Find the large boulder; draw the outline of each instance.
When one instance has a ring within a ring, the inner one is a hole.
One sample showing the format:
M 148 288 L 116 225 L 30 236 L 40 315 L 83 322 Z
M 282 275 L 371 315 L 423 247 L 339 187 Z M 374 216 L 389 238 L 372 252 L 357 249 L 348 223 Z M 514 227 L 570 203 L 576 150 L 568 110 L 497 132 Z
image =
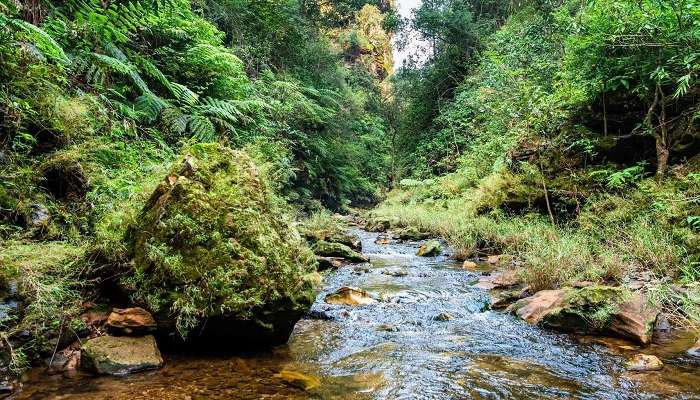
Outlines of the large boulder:
M 557 330 L 576 333 L 605 335 L 624 338 L 645 345 L 651 342 L 654 326 L 659 310 L 648 304 L 647 300 L 641 293 L 631 294 L 622 288 L 605 286 L 590 286 L 578 289 L 569 288 L 565 289 L 540 291 L 533 296 L 519 300 L 510 308 L 514 313 L 528 322 Z
M 353 287 L 342 287 L 333 293 L 329 294 L 325 297 L 325 302 L 329 304 L 340 305 L 348 305 L 352 306 L 361 305 L 367 305 L 376 303 L 377 301 L 373 298 L 365 291 L 361 289 Z
M 315 258 L 295 228 L 282 200 L 275 196 L 264 174 L 247 154 L 216 144 L 198 144 L 187 149 L 188 153 L 176 162 L 167 176 L 156 188 L 126 235 L 133 249 L 133 274 L 121 280 L 132 297 L 154 313 L 159 333 L 177 341 L 195 342 L 206 345 L 235 347 L 255 344 L 266 345 L 286 342 L 296 322 L 309 308 L 315 296 L 312 273 L 316 268 Z
M 316 255 L 326 257 L 338 257 L 343 258 L 350 262 L 355 262 L 360 263 L 370 261 L 367 257 L 353 250 L 348 246 L 341 243 L 333 243 L 321 240 L 312 245 L 312 250 Z
M 152 335 L 142 337 L 114 336 L 101 336 L 86 341 L 81 347 L 81 365 L 85 368 L 100 374 L 121 375 L 162 367 L 163 360 L 157 346 L 155 339 Z

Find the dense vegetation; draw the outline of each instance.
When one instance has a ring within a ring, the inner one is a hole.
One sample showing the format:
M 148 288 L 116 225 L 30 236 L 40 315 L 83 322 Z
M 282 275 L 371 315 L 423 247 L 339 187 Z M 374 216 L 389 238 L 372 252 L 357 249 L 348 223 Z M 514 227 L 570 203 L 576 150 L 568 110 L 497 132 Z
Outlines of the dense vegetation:
M 308 307 L 308 285 L 299 282 L 316 264 L 291 223 L 296 210 L 307 212 L 325 207 L 336 210 L 374 201 L 387 180 L 388 151 L 384 139 L 387 129 L 383 81 L 392 70 L 389 35 L 383 27 L 394 18 L 388 3 L 368 1 L 323 2 L 288 0 L 254 1 L 204 0 L 26 1 L 4 0 L 0 4 L 0 258 L 5 301 L 21 300 L 22 306 L 2 316 L 3 348 L 10 350 L 9 368 L 17 372 L 28 365 L 30 355 L 51 353 L 60 340 L 84 329 L 77 317 L 91 301 L 117 301 L 103 296 L 112 295 L 175 316 L 178 330 L 184 336 L 202 319 L 223 313 L 243 318 L 272 301 L 297 301 Z M 161 211 L 146 208 L 167 175 L 178 182 L 170 192 L 177 193 L 182 203 L 163 205 Z M 183 157 L 209 172 L 197 171 L 195 182 L 176 178 Z M 192 269 L 191 259 L 205 248 L 214 249 L 207 271 Z M 236 210 L 232 221 L 205 213 L 204 198 L 217 210 Z M 205 142 L 231 147 L 218 157 L 202 151 Z
M 415 19 L 407 25 L 434 45 L 432 56 L 424 63 L 409 63 L 394 79 L 395 94 L 400 112 L 397 163 L 404 178 L 377 212 L 400 217 L 400 223 L 419 226 L 447 237 L 465 258 L 480 254 L 507 254 L 513 258 L 523 280 L 534 290 L 560 287 L 583 280 L 638 286 L 641 281 L 657 300 L 687 322 L 700 323 L 700 233 L 700 160 L 698 156 L 700 117 L 700 3 L 696 0 L 654 1 L 551 1 L 427 0 L 416 12 Z

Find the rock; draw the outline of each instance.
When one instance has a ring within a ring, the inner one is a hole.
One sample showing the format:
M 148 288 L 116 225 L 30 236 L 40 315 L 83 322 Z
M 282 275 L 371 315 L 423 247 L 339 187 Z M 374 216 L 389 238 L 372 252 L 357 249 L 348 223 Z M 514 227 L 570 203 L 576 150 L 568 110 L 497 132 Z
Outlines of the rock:
M 318 263 L 318 270 L 321 271 L 332 269 L 336 269 L 342 266 L 342 259 L 335 257 L 329 257 L 315 256 Z
M 519 279 L 516 270 L 509 270 L 499 273 L 495 273 L 491 275 L 482 277 L 479 278 L 479 282 L 473 286 L 481 289 L 488 290 L 507 288 L 515 286 L 519 283 Z
M 687 354 L 691 356 L 700 358 L 700 339 L 698 339 L 694 346 L 687 350 Z
M 659 312 L 656 308 L 649 306 L 645 297 L 639 293 L 630 297 L 624 289 L 606 286 L 590 286 L 585 288 L 575 289 L 546 290 L 538 292 L 533 296 L 518 301 L 509 308 L 521 318 L 531 323 L 563 331 L 576 333 L 606 335 L 628 339 L 644 345 L 649 344 L 651 340 L 655 322 Z
M 375 239 L 374 243 L 380 245 L 387 245 L 391 243 L 391 237 L 390 239 L 389 235 L 381 234 Z
M 465 260 L 462 266 L 462 267 L 470 271 L 476 271 L 478 268 L 478 264 L 472 261 L 467 260 L 466 262 Z
M 654 327 L 654 331 L 657 332 L 666 333 L 671 331 L 672 327 L 666 316 L 662 314 L 657 319 L 656 323 Z
M 57 373 L 69 373 L 76 370 L 80 366 L 81 356 L 81 352 L 78 345 L 72 345 L 65 349 L 57 352 L 46 360 L 46 363 L 48 367 L 48 372 L 52 374 Z
M 155 332 L 156 328 L 156 323 L 152 315 L 147 311 L 140 307 L 122 309 L 116 308 L 110 313 L 105 325 L 110 334 L 121 335 L 139 336 L 149 333 Z
M 377 331 L 384 332 L 397 332 L 399 331 L 399 327 L 395 325 L 391 324 L 382 324 L 378 326 L 377 326 L 375 330 Z
M 500 259 L 500 255 L 489 255 L 486 260 L 488 264 L 490 264 L 495 265 L 499 263 Z
M 47 227 L 51 219 L 51 215 L 48 209 L 45 205 L 38 203 L 33 203 L 30 207 L 30 215 L 28 223 L 32 228 L 41 229 Z
M 443 322 L 451 320 L 454 318 L 450 314 L 445 312 L 441 312 L 441 313 L 434 317 L 433 320 Z
M 333 257 L 340 257 L 345 259 L 350 262 L 368 262 L 369 260 L 367 257 L 353 250 L 349 247 L 340 243 L 333 243 L 321 240 L 316 242 L 312 247 L 312 251 L 318 256 Z
M 81 350 L 81 365 L 85 368 L 93 371 L 99 374 L 122 375 L 147 370 L 161 368 L 163 360 L 156 344 L 155 338 L 151 335 L 139 337 L 117 336 L 102 336 L 91 339 L 84 343 Z
M 159 311 L 154 313 L 159 336 L 172 341 L 174 345 L 187 344 L 213 347 L 217 349 L 272 345 L 286 342 L 296 322 L 307 313 L 316 295 L 312 274 L 317 266 L 314 256 L 297 230 L 292 218 L 275 195 L 266 176 L 245 152 L 232 150 L 218 143 L 201 143 L 190 146 L 151 194 L 140 213 L 128 228 L 124 240 L 128 244 L 133 278 L 124 286 L 125 294 L 137 299 L 144 308 Z
M 413 227 L 408 227 L 395 231 L 393 235 L 392 235 L 394 239 L 405 240 L 410 240 L 417 241 L 425 239 L 429 236 L 427 233 L 420 232 L 417 228 Z
M 663 364 L 661 360 L 657 357 L 653 355 L 638 354 L 628 360 L 626 364 L 626 368 L 630 371 L 641 372 L 658 371 L 663 369 Z
M 375 218 L 368 220 L 366 224 L 365 229 L 369 232 L 386 232 L 391 226 L 391 219 L 384 217 L 375 217 Z
M 298 371 L 284 369 L 274 376 L 280 379 L 284 382 L 290 386 L 298 388 L 306 391 L 314 389 L 320 386 L 321 382 L 318 378 Z
M 403 277 L 408 275 L 408 271 L 404 269 L 399 268 L 397 269 L 389 269 L 382 271 L 382 274 L 391 276 L 396 277 Z
M 343 244 L 358 252 L 362 250 L 362 243 L 360 238 L 358 235 L 346 233 L 335 233 L 328 236 L 323 240 L 333 243 L 338 243 Z
M 442 248 L 439 242 L 435 240 L 429 240 L 420 246 L 420 247 L 416 254 L 417 256 L 426 257 L 437 256 L 442 252 Z
M 361 289 L 352 287 L 342 287 L 333 293 L 326 296 L 324 301 L 329 304 L 340 305 L 348 305 L 352 306 L 361 305 L 367 305 L 376 303 L 377 301 L 370 296 L 367 292 Z
M 529 292 L 528 293 L 529 288 L 525 288 L 520 290 L 511 290 L 501 291 L 491 295 L 491 309 L 505 309 L 513 303 L 528 296 Z

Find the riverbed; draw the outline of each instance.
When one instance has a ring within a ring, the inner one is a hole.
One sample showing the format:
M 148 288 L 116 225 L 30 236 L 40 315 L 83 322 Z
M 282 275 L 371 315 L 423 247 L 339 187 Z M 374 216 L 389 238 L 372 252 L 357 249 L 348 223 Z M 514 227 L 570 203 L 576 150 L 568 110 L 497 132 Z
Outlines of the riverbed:
M 358 230 L 365 254 L 370 257 L 370 263 L 344 266 L 324 276 L 324 285 L 308 317 L 298 322 L 288 344 L 267 351 L 233 354 L 164 354 L 166 365 L 160 370 L 123 377 L 95 377 L 79 374 L 71 376 L 50 375 L 36 368 L 27 378 L 19 399 L 351 399 L 601 399 L 700 398 L 700 364 L 683 355 L 693 335 L 678 333 L 657 338 L 651 347 L 643 349 L 624 342 L 554 333 L 529 325 L 509 314 L 489 309 L 489 292 L 472 286 L 481 273 L 467 271 L 449 257 L 449 250 L 437 257 L 418 257 L 414 255 L 418 246 L 417 242 L 393 242 L 387 245 L 374 244 L 377 234 Z M 374 304 L 355 307 L 325 304 L 324 297 L 342 286 L 360 287 L 380 301 Z M 628 373 L 623 366 L 627 357 L 640 352 L 657 354 L 666 364 L 662 372 Z M 282 379 L 279 371 L 292 371 L 308 378 L 313 384 L 305 390 Z

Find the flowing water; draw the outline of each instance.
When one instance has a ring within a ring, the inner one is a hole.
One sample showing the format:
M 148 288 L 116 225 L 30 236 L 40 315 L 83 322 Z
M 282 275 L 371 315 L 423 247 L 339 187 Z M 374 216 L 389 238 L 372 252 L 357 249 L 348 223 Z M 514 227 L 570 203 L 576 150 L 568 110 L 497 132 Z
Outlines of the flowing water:
M 601 399 L 700 398 L 700 366 L 681 356 L 693 338 L 685 336 L 669 337 L 645 351 L 659 355 L 668 365 L 660 372 L 633 374 L 625 372 L 623 366 L 625 358 L 641 350 L 625 343 L 616 345 L 597 338 L 576 337 L 544 331 L 506 314 L 488 310 L 489 293 L 471 286 L 479 274 L 466 271 L 446 256 L 423 258 L 414 256 L 418 244 L 409 242 L 386 245 L 374 245 L 376 234 L 358 231 L 363 240 L 364 253 L 371 257 L 371 264 L 344 267 L 324 277 L 324 287 L 312 309 L 312 317 L 299 321 L 288 344 L 265 352 L 232 356 L 207 356 L 165 355 L 166 366 L 161 370 L 120 378 L 79 376 L 68 378 L 34 371 L 25 384 L 21 399 L 297 399 L 528 399 L 532 398 Z M 358 307 L 328 305 L 323 302 L 325 295 L 343 286 L 361 287 L 381 299 L 379 303 Z M 306 391 L 285 384 L 277 374 L 283 370 L 299 372 L 318 379 L 320 384 Z M 445 322 L 434 318 L 443 312 L 453 317 Z

